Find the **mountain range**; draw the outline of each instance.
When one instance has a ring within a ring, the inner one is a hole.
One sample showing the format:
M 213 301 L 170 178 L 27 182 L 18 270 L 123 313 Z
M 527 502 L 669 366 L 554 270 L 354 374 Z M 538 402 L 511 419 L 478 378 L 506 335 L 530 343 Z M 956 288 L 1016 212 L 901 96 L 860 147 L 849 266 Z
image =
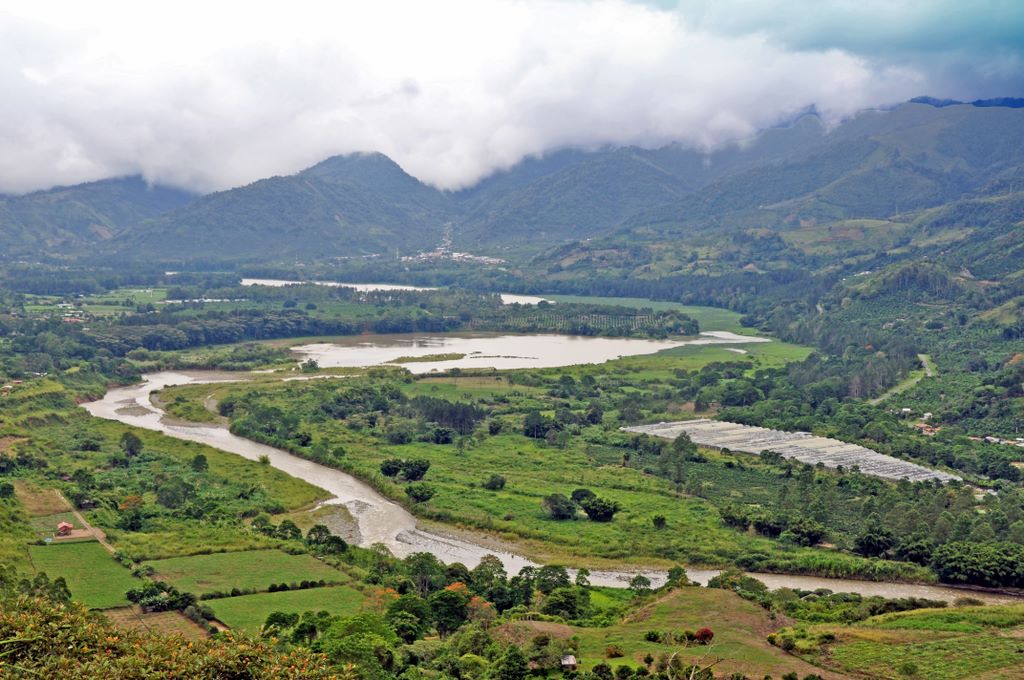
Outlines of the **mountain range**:
M 159 260 L 217 259 L 226 261 L 408 254 L 435 247 L 450 232 L 456 248 L 514 259 L 540 258 L 550 265 L 589 261 L 595 250 L 648 248 L 639 258 L 649 266 L 669 268 L 694 259 L 696 253 L 679 251 L 682 241 L 694 252 L 731 239 L 779 237 L 787 247 L 809 256 L 827 249 L 828 239 L 851 240 L 850 233 L 866 234 L 888 247 L 913 239 L 962 211 L 1000 212 L 1000 224 L 1018 224 L 1024 180 L 1024 111 L 1012 101 L 967 104 L 922 99 L 885 110 L 866 111 L 830 129 L 812 112 L 742 143 L 708 151 L 669 145 L 661 148 L 615 147 L 588 151 L 567 149 L 524 161 L 459 192 L 443 192 L 416 180 L 383 154 L 371 153 L 333 157 L 294 175 L 267 178 L 245 186 L 201 196 L 168 187 L 150 186 L 137 176 L 0 198 L 0 248 L 10 257 L 126 257 Z M 949 229 L 966 226 L 953 220 Z

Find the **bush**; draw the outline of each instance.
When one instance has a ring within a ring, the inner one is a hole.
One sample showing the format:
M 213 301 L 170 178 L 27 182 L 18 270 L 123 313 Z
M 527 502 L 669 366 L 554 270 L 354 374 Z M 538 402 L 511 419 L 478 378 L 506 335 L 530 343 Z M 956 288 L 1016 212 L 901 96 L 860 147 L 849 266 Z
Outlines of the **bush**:
M 402 470 L 403 461 L 400 459 L 395 458 L 391 459 L 385 459 L 380 466 L 380 470 L 382 474 L 388 477 L 396 477 Z
M 605 654 L 606 658 L 619 658 L 624 657 L 625 653 L 621 646 L 613 644 L 611 644 L 606 647 Z
M 502 490 L 506 485 L 506 480 L 502 475 L 494 474 L 481 485 L 488 490 Z
M 435 489 L 424 483 L 416 483 L 406 486 L 405 491 L 408 497 L 416 503 L 424 503 L 430 500 L 435 494 Z
M 576 506 L 572 501 L 561 494 L 552 494 L 542 499 L 542 506 L 545 511 L 552 519 L 561 520 L 574 519 L 576 516 Z
M 645 640 L 658 643 L 662 642 L 663 638 L 663 634 L 659 631 L 655 631 L 648 631 L 645 635 Z
M 611 522 L 615 514 L 621 510 L 621 506 L 617 502 L 605 500 L 595 496 L 587 499 L 580 503 L 580 505 L 591 521 L 600 522 Z

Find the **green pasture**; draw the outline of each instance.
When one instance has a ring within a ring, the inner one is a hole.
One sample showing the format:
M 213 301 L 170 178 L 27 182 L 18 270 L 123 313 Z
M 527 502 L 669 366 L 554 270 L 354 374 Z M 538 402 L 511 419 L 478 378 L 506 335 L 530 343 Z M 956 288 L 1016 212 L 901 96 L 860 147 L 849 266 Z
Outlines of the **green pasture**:
M 31 560 L 37 573 L 46 573 L 50 578 L 63 577 L 69 586 L 73 598 L 92 608 L 105 609 L 130 604 L 125 595 L 128 590 L 139 586 L 141 581 L 133 577 L 127 569 L 118 563 L 113 558 L 97 541 L 62 543 L 28 547 Z
M 153 567 L 160 578 L 169 582 L 180 590 L 200 594 L 229 591 L 233 588 L 265 590 L 272 584 L 325 580 L 329 582 L 348 581 L 344 574 L 308 554 L 293 555 L 277 550 L 255 550 L 251 551 L 218 553 L 149 561 L 144 563 Z
M 329 587 L 262 593 L 207 601 L 218 619 L 233 629 L 239 629 L 255 633 L 261 627 L 270 613 L 277 612 L 301 614 L 306 611 L 326 611 L 333 615 L 350 616 L 357 614 L 361 609 L 364 599 L 361 592 L 346 586 Z

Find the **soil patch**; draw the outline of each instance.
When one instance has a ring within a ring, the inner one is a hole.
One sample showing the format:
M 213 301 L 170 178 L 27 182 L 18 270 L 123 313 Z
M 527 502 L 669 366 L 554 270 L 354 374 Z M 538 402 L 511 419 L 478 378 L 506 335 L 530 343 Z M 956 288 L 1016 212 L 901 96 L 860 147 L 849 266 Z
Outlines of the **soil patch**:
M 164 635 L 178 635 L 190 640 L 199 640 L 208 637 L 206 631 L 177 611 L 153 612 L 148 613 L 144 612 L 137 606 L 133 606 L 106 610 L 104 613 L 118 628 L 143 632 L 152 632 Z
M 21 481 L 14 482 L 16 496 L 22 504 L 29 515 L 34 517 L 54 515 L 65 512 L 71 511 L 71 507 L 56 490 L 40 488 L 27 482 Z

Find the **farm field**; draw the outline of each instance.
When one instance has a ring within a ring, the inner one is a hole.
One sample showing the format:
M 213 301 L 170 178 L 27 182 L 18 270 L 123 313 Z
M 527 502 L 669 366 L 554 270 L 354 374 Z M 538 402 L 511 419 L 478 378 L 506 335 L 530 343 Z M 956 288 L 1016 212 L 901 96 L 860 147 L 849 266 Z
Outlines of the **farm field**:
M 233 588 L 265 590 L 272 584 L 283 583 L 296 583 L 306 580 L 336 582 L 348 580 L 344 574 L 308 554 L 293 555 L 277 550 L 253 550 L 171 558 L 143 563 L 154 568 L 158 576 L 181 590 L 199 595 L 212 592 L 229 591 Z
M 205 601 L 216 614 L 217 619 L 232 628 L 255 632 L 261 627 L 270 613 L 277 611 L 285 613 L 301 613 L 307 611 L 326 611 L 334 615 L 351 616 L 359 612 L 364 599 L 361 592 L 346 586 L 331 587 L 263 593 Z
M 118 628 L 142 632 L 153 632 L 168 635 L 179 635 L 190 640 L 199 640 L 208 637 L 206 631 L 177 611 L 151 612 L 144 612 L 136 605 L 132 606 L 105 610 L 104 615 L 114 623 Z
M 969 607 L 946 610 L 922 610 L 880 616 L 851 627 L 819 626 L 784 630 L 780 635 L 792 634 L 796 639 L 796 651 L 828 668 L 874 678 L 924 678 L 939 680 L 955 680 L 968 677 L 1003 678 L 1024 678 L 1024 605 L 997 607 Z M 835 636 L 835 642 L 821 643 L 823 637 Z
M 50 578 L 63 577 L 70 588 L 73 598 L 93 608 L 102 609 L 129 605 L 125 592 L 140 585 L 141 581 L 133 577 L 128 570 L 116 562 L 110 554 L 96 541 L 29 547 L 29 554 L 37 573 L 46 573 Z

